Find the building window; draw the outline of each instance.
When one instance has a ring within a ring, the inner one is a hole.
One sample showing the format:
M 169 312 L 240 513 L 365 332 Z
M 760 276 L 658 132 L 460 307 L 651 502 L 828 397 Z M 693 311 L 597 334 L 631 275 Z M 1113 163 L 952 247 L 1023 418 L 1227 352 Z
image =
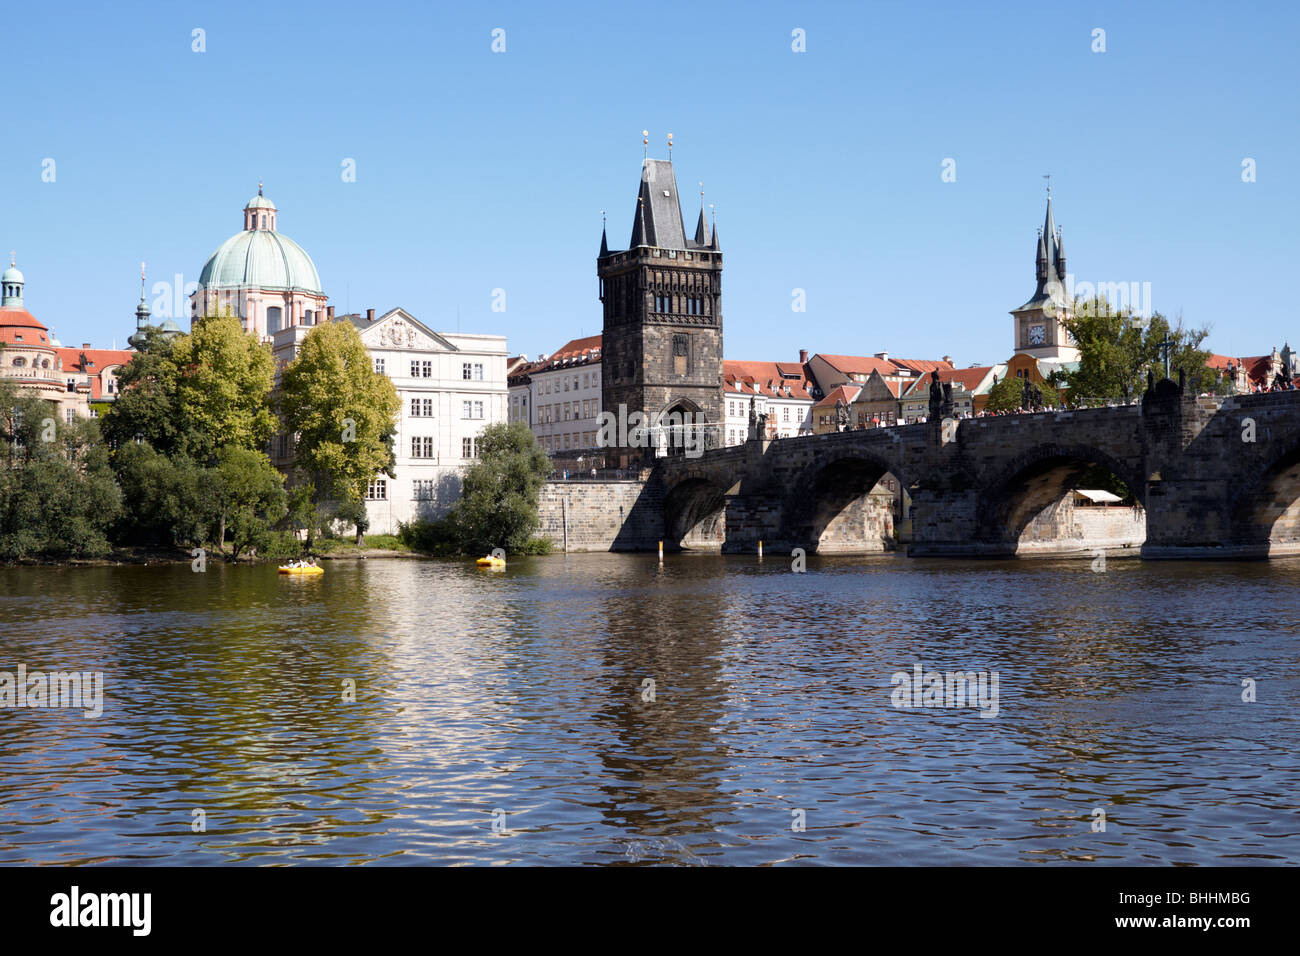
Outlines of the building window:
M 431 459 L 435 456 L 434 447 L 434 438 L 427 436 L 411 437 L 411 457 Z
M 469 401 L 467 400 L 462 402 L 462 417 L 466 419 L 482 419 L 484 416 L 484 403 L 481 401 Z
M 376 357 L 374 360 L 374 372 L 377 374 L 385 374 L 385 358 Z
M 413 482 L 413 500 L 424 501 L 434 500 L 435 496 L 435 482 L 431 479 L 418 479 Z
M 478 443 L 476 438 L 471 438 L 467 437 L 462 439 L 462 458 L 468 459 L 477 457 L 478 447 Z
M 412 398 L 410 401 L 410 413 L 411 417 L 433 417 L 433 400 L 430 398 Z
M 422 377 L 427 378 L 432 377 L 432 361 L 423 361 L 411 360 L 411 377 Z
M 387 500 L 387 481 L 384 479 L 377 479 L 369 481 L 365 497 L 368 500 Z
M 790 407 L 784 407 L 782 411 L 783 411 L 783 415 L 782 419 L 785 423 L 790 421 Z
M 282 310 L 278 307 L 268 307 L 266 311 L 267 327 L 268 334 L 277 332 L 281 329 L 282 315 Z

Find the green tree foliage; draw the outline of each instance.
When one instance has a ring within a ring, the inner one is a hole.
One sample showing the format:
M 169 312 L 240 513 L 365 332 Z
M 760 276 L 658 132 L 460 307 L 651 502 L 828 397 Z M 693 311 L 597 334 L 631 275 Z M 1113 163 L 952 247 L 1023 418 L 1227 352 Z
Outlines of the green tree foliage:
M 285 369 L 281 379 L 280 410 L 287 431 L 296 435 L 295 464 L 300 479 L 312 486 L 315 504 L 361 502 L 367 483 L 381 472 L 393 475 L 394 454 L 392 445 L 400 399 L 389 377 L 375 372 L 370 356 L 354 326 L 347 322 L 329 322 L 314 327 L 303 340 L 299 354 Z
M 119 373 L 120 394 L 104 418 L 103 432 L 109 443 L 120 450 L 130 441 L 142 440 L 167 457 L 188 457 L 206 466 L 215 462 L 218 449 L 228 446 L 260 451 L 277 426 L 269 401 L 274 376 L 274 362 L 269 349 L 244 332 L 238 318 L 228 314 L 201 317 L 192 332 L 169 341 L 158 334 L 149 334 L 145 345 Z
M 1206 367 L 1211 353 L 1199 348 L 1209 333 L 1209 328 L 1188 329 L 1179 320 L 1175 327 L 1159 312 L 1144 322 L 1127 310 L 1111 308 L 1103 296 L 1075 303 L 1073 316 L 1063 321 L 1080 349 L 1079 368 L 1066 374 L 1071 404 L 1137 399 L 1145 392 L 1148 371 L 1154 372 L 1156 379 L 1164 378 L 1164 360 L 1160 345 L 1167 335 L 1171 343 L 1170 374 L 1176 381 L 1180 370 L 1186 373 L 1188 388 L 1196 392 L 1211 390 L 1217 386 L 1218 373 Z
M 177 454 L 180 448 L 191 443 L 182 435 L 187 425 L 177 401 L 177 370 L 172 354 L 172 342 L 155 332 L 150 332 L 144 349 L 135 353 L 130 361 L 118 371 L 119 395 L 101 420 L 102 434 L 111 447 L 123 449 L 137 440 L 145 441 L 164 455 Z
M 282 476 L 263 453 L 243 448 L 229 446 L 219 450 L 216 467 L 206 470 L 205 483 L 209 483 L 211 507 L 216 527 L 212 539 L 224 554 L 226 543 L 230 544 L 232 560 L 237 560 L 241 553 L 267 549 L 271 542 L 273 526 L 286 516 L 287 505 Z
M 274 381 L 274 361 L 269 349 L 244 331 L 239 319 L 228 313 L 224 315 L 208 315 L 197 321 L 191 334 L 176 338 L 170 355 L 176 369 L 175 407 L 180 410 L 186 425 L 179 451 L 204 464 L 213 461 L 222 447 L 261 450 L 278 425 L 268 400 Z
M 541 490 L 552 469 L 550 461 L 525 423 L 517 421 L 509 424 L 499 423 L 487 426 L 478 437 L 479 459 L 467 469 L 463 479 L 461 498 L 455 504 L 449 517 L 458 544 L 464 553 L 486 553 L 498 547 L 510 552 L 522 551 L 539 524 L 538 503 Z
M 112 460 L 124 496 L 125 510 L 114 537 L 120 544 L 194 547 L 206 543 L 212 515 L 204 491 L 204 470 L 187 457 L 168 458 L 146 443 L 130 441 L 116 451 Z
M 1022 404 L 1022 380 L 1008 375 L 994 385 L 990 391 L 988 400 L 985 407 L 989 412 L 1005 412 L 1014 411 L 1020 408 Z M 1048 389 L 1044 388 L 1045 398 Z
M 69 425 L 58 421 L 58 409 L 44 400 L 20 394 L 8 383 L 0 383 L 0 559 L 10 560 L 34 557 L 89 557 L 103 555 L 110 550 L 106 532 L 121 510 L 121 498 L 94 421 L 82 418 Z

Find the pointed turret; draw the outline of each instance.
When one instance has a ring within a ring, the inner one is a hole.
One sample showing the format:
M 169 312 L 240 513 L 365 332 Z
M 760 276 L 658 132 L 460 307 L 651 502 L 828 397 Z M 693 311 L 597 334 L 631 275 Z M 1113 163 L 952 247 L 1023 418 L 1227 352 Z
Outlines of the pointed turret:
M 1040 230 L 1038 237 L 1036 257 L 1036 278 L 1039 283 L 1046 281 L 1047 276 L 1047 247 L 1043 236 Z
M 652 244 L 648 239 L 645 218 L 645 189 L 643 184 L 639 195 L 637 208 L 634 220 L 634 226 L 628 249 L 633 249 L 640 246 Z
M 700 248 L 704 248 L 708 247 L 710 239 L 703 206 L 701 207 L 694 239 L 695 244 Z
M 710 244 L 709 248 L 714 251 L 720 251 L 720 245 L 718 237 L 718 228 L 716 222 L 716 213 L 714 219 Z
M 599 257 L 603 258 L 609 254 L 606 231 L 604 224 L 602 227 L 602 236 Z
M 1056 239 L 1057 273 L 1061 281 L 1064 282 L 1066 277 L 1066 263 L 1062 231 L 1058 228 Z

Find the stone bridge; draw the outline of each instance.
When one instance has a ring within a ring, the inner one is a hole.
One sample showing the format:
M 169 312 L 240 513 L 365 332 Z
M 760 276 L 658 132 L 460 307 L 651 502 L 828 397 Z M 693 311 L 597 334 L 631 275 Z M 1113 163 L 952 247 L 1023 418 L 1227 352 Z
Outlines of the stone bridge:
M 1148 558 L 1255 558 L 1300 553 L 1300 391 L 1200 400 L 1164 379 L 1137 405 L 948 421 L 749 443 L 689 458 L 661 458 L 646 485 L 640 527 L 651 509 L 656 528 L 661 515 L 665 547 L 753 551 L 761 540 L 771 552 L 846 550 L 844 536 L 856 533 L 865 551 L 882 545 L 865 539 L 861 521 L 835 531 L 885 475 L 893 475 L 911 498 L 911 540 L 907 553 L 918 556 L 1001 556 L 1074 551 L 1125 544 Z M 1139 507 L 1077 510 L 1088 517 L 1104 513 L 1138 532 L 1121 542 L 1080 535 L 1077 523 L 1062 530 L 1057 514 L 1086 469 L 1102 465 L 1129 486 Z

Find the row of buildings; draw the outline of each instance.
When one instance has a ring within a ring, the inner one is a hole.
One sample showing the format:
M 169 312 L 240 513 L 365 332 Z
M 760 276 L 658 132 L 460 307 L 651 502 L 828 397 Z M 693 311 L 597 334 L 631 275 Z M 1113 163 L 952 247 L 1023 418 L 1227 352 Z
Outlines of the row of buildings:
M 246 330 L 270 349 L 280 370 L 293 360 L 312 326 L 344 320 L 356 326 L 378 373 L 390 376 L 400 397 L 394 476 L 376 474 L 366 491 L 372 530 L 393 531 L 401 521 L 440 514 L 458 497 L 462 471 L 477 456 L 480 433 L 490 422 L 525 421 L 562 473 L 586 474 L 593 468 L 634 471 L 672 448 L 629 448 L 601 441 L 601 415 L 608 411 L 690 415 L 712 447 L 921 420 L 928 415 L 930 374 L 951 385 L 957 414 L 979 414 L 994 384 L 1008 376 L 1038 383 L 1079 360 L 1066 328 L 1066 264 L 1062 232 L 1054 223 L 1051 195 L 1035 249 L 1035 291 L 1027 302 L 1012 310 L 1011 354 L 1005 362 L 960 368 L 950 359 L 901 359 L 882 352 L 860 356 L 805 352 L 792 361 L 736 361 L 723 358 L 722 251 L 716 225 L 706 220 L 703 199 L 693 237 L 686 233 L 671 160 L 644 159 L 628 248 L 612 251 L 603 229 L 596 265 L 602 314 L 601 334 L 578 338 L 537 359 L 508 355 L 505 336 L 438 332 L 404 308 L 336 315 L 311 256 L 279 230 L 278 209 L 261 189 L 243 208 L 240 228 L 205 261 L 191 303 L 192 319 L 229 308 Z M 142 287 L 130 349 L 67 348 L 24 306 L 24 278 L 12 260 L 0 281 L 0 376 L 40 395 L 64 418 L 99 415 L 118 393 L 117 373 L 145 341 L 143 330 L 153 325 Z M 1213 363 L 1236 381 L 1239 392 L 1269 386 L 1285 365 L 1295 372 L 1296 356 L 1288 349 L 1242 360 L 1215 355 Z M 286 471 L 292 463 L 292 436 L 275 437 L 267 452 Z M 182 333 L 172 322 L 163 322 L 164 335 Z

